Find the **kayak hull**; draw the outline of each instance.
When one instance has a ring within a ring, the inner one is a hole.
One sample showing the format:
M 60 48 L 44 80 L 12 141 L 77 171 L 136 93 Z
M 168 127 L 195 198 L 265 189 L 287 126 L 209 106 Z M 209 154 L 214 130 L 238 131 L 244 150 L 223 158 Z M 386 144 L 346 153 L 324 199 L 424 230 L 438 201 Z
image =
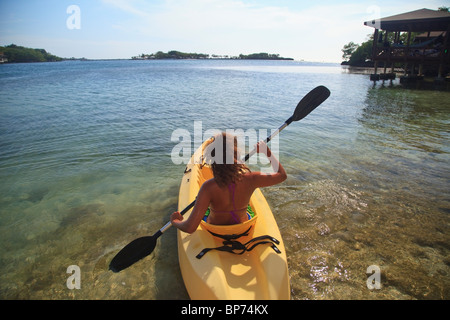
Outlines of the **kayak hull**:
M 222 226 L 215 226 L 202 222 L 194 233 L 190 234 L 177 230 L 178 253 L 180 268 L 185 286 L 191 299 L 198 300 L 256 300 L 279 299 L 286 300 L 290 299 L 290 289 L 287 260 L 283 240 L 272 212 L 265 198 L 260 190 L 256 189 L 250 200 L 250 205 L 256 217 L 240 225 Z M 187 166 L 180 185 L 178 205 L 178 211 L 182 210 L 195 200 L 203 182 L 213 177 L 210 167 L 198 165 L 198 152 L 196 152 Z M 250 233 L 236 240 L 244 244 L 253 238 L 264 235 L 269 235 L 277 239 L 280 243 L 276 245 L 282 253 L 276 253 L 269 244 L 258 245 L 251 251 L 247 251 L 240 255 L 214 250 L 208 252 L 200 259 L 195 258 L 204 248 L 214 248 L 223 246 L 223 239 L 211 235 L 208 229 L 221 234 L 240 234 L 246 231 L 251 226 Z M 184 219 L 188 218 L 192 211 L 192 209 L 185 214 Z

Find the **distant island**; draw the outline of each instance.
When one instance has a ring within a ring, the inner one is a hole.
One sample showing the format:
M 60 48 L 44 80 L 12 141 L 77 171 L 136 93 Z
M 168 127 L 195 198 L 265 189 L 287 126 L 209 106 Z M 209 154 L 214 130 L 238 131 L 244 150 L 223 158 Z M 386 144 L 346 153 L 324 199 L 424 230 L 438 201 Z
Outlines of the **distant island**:
M 15 45 L 16 44 L 10 44 L 12 45 L 2 47 L 0 45 L 0 62 L 4 63 L 8 62 L 9 63 L 36 62 L 48 62 L 61 61 L 64 59 L 48 53 L 45 49 L 33 49 Z
M 62 58 L 51 54 L 44 49 L 34 49 L 12 44 L 7 46 L 0 46 L 0 63 L 19 63 L 42 62 L 54 62 L 68 60 L 78 60 L 85 61 L 90 60 L 85 58 Z M 185 59 L 230 59 L 253 60 L 295 60 L 292 58 L 286 58 L 282 57 L 278 54 L 260 53 L 255 53 L 247 55 L 241 54 L 238 56 L 218 55 L 214 54 L 213 55 L 200 53 L 187 53 L 173 50 L 166 53 L 160 51 L 150 54 L 143 54 L 131 58 L 132 60 Z
M 254 54 L 246 55 L 241 54 L 239 55 L 239 59 L 259 60 L 293 60 L 295 59 L 291 58 L 280 57 L 279 54 L 258 53 L 252 53 Z
M 282 57 L 278 54 L 260 53 L 255 53 L 247 55 L 241 54 L 238 56 L 218 55 L 214 55 L 199 53 L 186 53 L 178 51 L 173 50 L 166 53 L 159 51 L 155 53 L 149 54 L 140 54 L 142 55 L 132 57 L 133 60 L 142 60 L 165 59 L 237 59 L 260 60 L 295 60 L 292 58 L 286 58 Z

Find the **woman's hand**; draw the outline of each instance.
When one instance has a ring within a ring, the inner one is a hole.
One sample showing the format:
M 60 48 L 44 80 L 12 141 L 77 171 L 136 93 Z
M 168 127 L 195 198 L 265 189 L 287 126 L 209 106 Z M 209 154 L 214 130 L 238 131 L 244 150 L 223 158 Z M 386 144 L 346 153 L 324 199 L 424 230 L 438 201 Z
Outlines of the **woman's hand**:
M 180 212 L 177 211 L 173 213 L 170 218 L 171 223 L 174 224 L 174 220 L 175 222 L 179 222 L 183 221 L 183 217 L 180 213 Z
M 268 157 L 272 156 L 271 155 L 271 151 L 265 142 L 262 140 L 257 143 L 256 146 L 257 153 L 260 153 L 264 154 Z

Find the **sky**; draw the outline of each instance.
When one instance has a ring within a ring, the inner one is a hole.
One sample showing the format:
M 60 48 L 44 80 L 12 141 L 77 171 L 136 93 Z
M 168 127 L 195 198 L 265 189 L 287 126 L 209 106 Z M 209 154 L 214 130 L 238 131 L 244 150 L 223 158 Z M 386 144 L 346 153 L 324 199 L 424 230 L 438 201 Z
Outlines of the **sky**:
M 0 0 L 0 45 L 14 44 L 34 48 L 42 48 L 57 56 L 96 59 L 128 59 L 134 56 L 172 50 L 187 52 L 235 56 L 242 54 L 265 52 L 301 60 L 317 62 L 342 62 L 342 47 L 351 41 L 359 44 L 367 40 L 368 35 L 373 33 L 373 28 L 364 26 L 365 21 L 425 8 L 436 10 L 442 6 L 450 6 L 450 0 L 342 0 L 326 1 L 284 0 L 273 1 L 265 0 Z

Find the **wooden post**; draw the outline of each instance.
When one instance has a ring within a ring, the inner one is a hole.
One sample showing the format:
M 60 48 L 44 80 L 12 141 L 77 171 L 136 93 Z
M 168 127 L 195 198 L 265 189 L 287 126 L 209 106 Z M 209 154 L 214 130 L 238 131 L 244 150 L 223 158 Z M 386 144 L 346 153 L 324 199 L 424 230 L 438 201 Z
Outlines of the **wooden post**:
M 374 34 L 373 44 L 372 51 L 372 59 L 375 63 L 377 56 L 377 46 L 378 34 L 379 30 L 377 29 L 375 29 Z
M 370 80 L 374 81 L 374 85 L 375 85 L 375 81 L 379 80 L 379 75 L 377 75 L 378 61 L 378 56 L 377 58 L 378 51 L 377 44 L 378 38 L 378 34 L 379 30 L 375 28 L 373 39 L 372 54 L 372 60 L 374 63 L 374 74 L 371 74 L 370 76 Z
M 408 61 L 407 63 L 409 52 L 410 47 L 411 31 L 408 31 L 407 42 L 407 43 L 404 54 L 405 64 L 405 76 L 407 75 L 407 71 Z
M 396 31 L 395 34 L 395 40 L 394 40 L 396 44 L 398 44 L 400 40 L 400 31 Z
M 445 51 L 449 49 L 449 42 L 450 24 L 447 29 L 446 35 L 444 41 L 442 49 L 441 47 L 440 58 L 440 62 L 438 72 L 438 80 L 441 80 L 442 78 L 443 69 L 444 65 Z
M 411 31 L 408 31 L 407 41 L 407 45 L 406 50 L 409 51 L 411 36 Z

